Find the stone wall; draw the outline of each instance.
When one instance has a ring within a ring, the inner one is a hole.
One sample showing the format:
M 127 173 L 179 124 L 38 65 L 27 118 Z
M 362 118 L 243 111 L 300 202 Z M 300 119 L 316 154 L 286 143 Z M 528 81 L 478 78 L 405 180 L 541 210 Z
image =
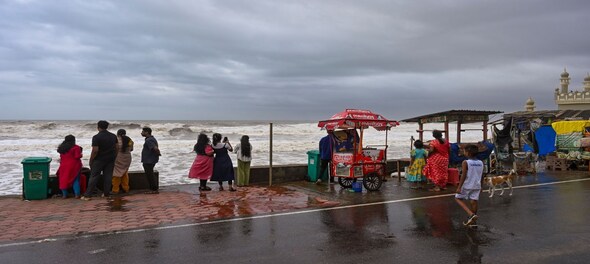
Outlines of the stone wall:
M 272 183 L 281 183 L 306 180 L 307 178 L 307 164 L 303 165 L 279 165 L 273 166 Z M 251 168 L 250 183 L 255 184 L 269 184 L 269 166 L 252 166 Z M 147 181 L 144 175 L 143 171 L 129 171 L 130 183 L 130 188 L 135 190 L 138 189 L 148 189 Z M 395 160 L 389 160 L 387 166 L 387 175 L 393 172 L 397 172 L 397 164 Z M 400 168 L 402 172 L 404 167 L 409 165 L 409 161 L 400 161 Z M 156 172 L 156 176 L 159 176 L 158 172 Z
M 272 184 L 307 180 L 308 165 L 278 165 L 273 167 L 273 173 Z M 260 185 L 268 185 L 269 181 L 269 166 L 253 166 L 251 169 L 250 183 Z M 148 190 L 148 183 L 144 173 L 144 171 L 129 171 L 129 183 L 131 191 L 138 190 Z M 49 196 L 61 193 L 58 187 L 58 181 L 55 175 L 50 175 L 49 180 Z M 394 172 L 397 172 L 397 164 L 396 160 L 389 160 L 387 164 L 387 176 Z M 409 165 L 408 160 L 400 161 L 400 169 L 402 172 L 404 167 Z M 97 185 L 98 189 L 102 190 L 103 183 L 100 180 Z M 159 171 L 154 172 L 156 179 L 159 179 Z M 199 181 L 195 181 L 196 184 Z

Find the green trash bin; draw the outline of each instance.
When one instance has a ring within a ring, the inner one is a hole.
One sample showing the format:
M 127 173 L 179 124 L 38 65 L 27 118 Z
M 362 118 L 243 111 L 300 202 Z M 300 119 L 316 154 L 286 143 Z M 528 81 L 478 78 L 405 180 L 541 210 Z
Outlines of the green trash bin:
M 321 162 L 319 150 L 311 150 L 307 152 L 308 156 L 308 177 L 309 181 L 313 182 L 317 181 L 318 177 L 320 173 L 321 166 Z M 328 179 L 327 170 L 321 178 L 325 180 Z
M 48 157 L 27 157 L 22 160 L 24 176 L 23 181 L 23 190 L 24 198 L 28 200 L 37 200 L 46 199 L 48 196 L 48 189 L 49 167 L 50 163 L 52 159 Z

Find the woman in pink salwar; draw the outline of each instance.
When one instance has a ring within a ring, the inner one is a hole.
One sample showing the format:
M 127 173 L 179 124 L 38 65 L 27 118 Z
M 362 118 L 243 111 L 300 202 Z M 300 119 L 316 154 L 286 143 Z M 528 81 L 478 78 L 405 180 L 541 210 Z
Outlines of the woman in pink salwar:
M 429 148 L 429 154 L 425 168 L 424 166 L 423 174 L 435 184 L 434 188 L 428 190 L 430 191 L 439 191 L 446 188 L 447 183 L 448 179 L 448 170 L 450 149 L 450 145 L 448 141 L 442 138 L 442 132 L 434 129 L 433 134 L 434 140 L 430 141 Z
M 213 173 L 213 158 L 214 150 L 210 144 L 210 140 L 206 134 L 199 134 L 197 142 L 193 148 L 197 155 L 190 169 L 188 177 L 194 179 L 200 179 L 199 191 L 209 191 L 212 189 L 206 185 L 207 182 L 211 177 Z

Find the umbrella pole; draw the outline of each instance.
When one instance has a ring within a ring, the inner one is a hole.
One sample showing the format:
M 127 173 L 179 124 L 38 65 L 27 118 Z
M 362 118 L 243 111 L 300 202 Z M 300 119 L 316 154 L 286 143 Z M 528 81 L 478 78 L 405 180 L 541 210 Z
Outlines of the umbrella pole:
M 363 145 L 363 140 L 364 130 L 361 126 L 360 131 L 361 135 L 360 136 L 360 140 L 358 148 L 358 153 L 362 153 Z

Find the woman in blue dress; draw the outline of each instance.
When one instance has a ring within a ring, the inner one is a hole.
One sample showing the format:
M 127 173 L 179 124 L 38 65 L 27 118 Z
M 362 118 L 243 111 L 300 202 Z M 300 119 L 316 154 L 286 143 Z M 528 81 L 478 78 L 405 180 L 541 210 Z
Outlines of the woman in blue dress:
M 214 133 L 212 137 L 212 146 L 214 150 L 215 154 L 213 169 L 213 173 L 210 181 L 218 181 L 219 185 L 219 191 L 223 191 L 223 181 L 228 181 L 229 191 L 237 191 L 233 186 L 234 176 L 234 170 L 232 161 L 228 153 L 234 150 L 233 149 L 226 136 L 221 143 L 222 135 L 218 133 Z

